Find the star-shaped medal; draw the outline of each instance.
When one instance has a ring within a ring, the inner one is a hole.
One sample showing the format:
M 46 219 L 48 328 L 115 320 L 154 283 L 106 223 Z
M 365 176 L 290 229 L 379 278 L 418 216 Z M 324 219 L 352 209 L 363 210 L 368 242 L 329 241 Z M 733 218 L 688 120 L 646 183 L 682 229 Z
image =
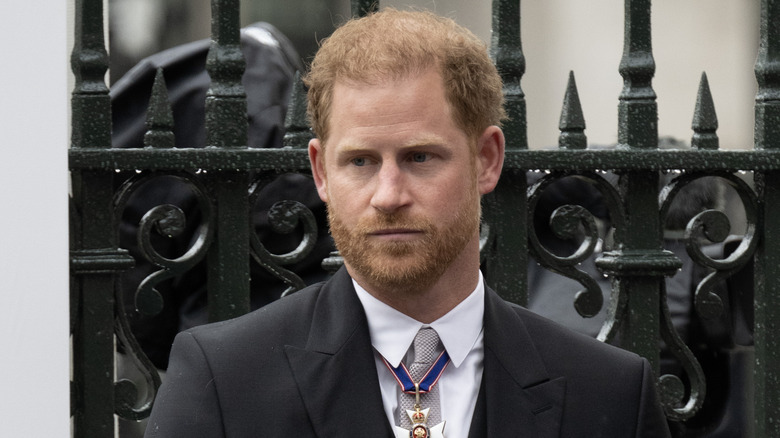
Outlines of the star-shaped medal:
M 431 408 L 421 409 L 418 408 L 414 410 L 407 410 L 406 412 L 409 417 L 412 424 L 411 431 L 397 426 L 395 428 L 395 438 L 444 438 L 444 433 L 445 421 L 433 427 L 428 427 L 427 422 L 428 414 Z

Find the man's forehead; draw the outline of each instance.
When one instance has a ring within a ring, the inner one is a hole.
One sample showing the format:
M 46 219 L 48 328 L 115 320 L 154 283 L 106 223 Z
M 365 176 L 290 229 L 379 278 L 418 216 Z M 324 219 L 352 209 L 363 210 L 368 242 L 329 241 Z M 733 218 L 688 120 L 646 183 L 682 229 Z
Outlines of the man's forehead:
M 437 135 L 428 133 L 422 133 L 421 135 L 404 139 L 398 139 L 398 141 L 386 142 L 391 145 L 398 150 L 411 150 L 440 147 L 445 146 L 450 142 L 447 139 Z M 339 153 L 345 153 L 377 149 L 384 145 L 380 142 L 372 142 L 371 139 L 364 137 L 357 137 L 353 138 L 348 138 L 336 144 Z
M 338 79 L 333 86 L 329 108 L 331 129 L 333 126 L 333 115 L 341 116 L 343 112 L 355 114 L 356 110 L 362 109 L 369 115 L 376 113 L 383 116 L 385 111 L 391 112 L 405 109 L 395 104 L 402 101 L 416 101 L 415 107 L 427 106 L 429 112 L 441 110 L 448 115 L 452 115 L 452 108 L 447 99 L 447 95 L 441 75 L 437 70 L 429 69 L 422 74 L 397 77 L 387 77 L 381 80 L 361 81 L 349 79 Z M 355 106 L 356 102 L 360 104 L 359 108 Z

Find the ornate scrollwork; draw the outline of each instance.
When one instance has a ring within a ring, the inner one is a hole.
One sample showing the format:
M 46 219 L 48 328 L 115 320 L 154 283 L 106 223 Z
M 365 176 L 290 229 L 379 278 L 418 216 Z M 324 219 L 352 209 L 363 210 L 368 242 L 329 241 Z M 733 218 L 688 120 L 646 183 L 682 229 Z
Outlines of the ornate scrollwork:
M 706 379 L 701 365 L 673 327 L 667 300 L 666 285 L 662 282 L 660 306 L 662 318 L 660 331 L 667 348 L 681 363 L 689 382 L 689 392 L 687 400 L 685 400 L 685 389 L 682 381 L 677 375 L 665 374 L 659 378 L 658 386 L 663 407 L 668 418 L 675 420 L 684 420 L 693 416 L 701 406 L 706 394 Z
M 133 335 L 122 304 L 121 288 L 116 287 L 115 297 L 115 334 L 123 347 L 130 352 L 129 356 L 135 366 L 140 370 L 145 383 L 146 394 L 143 400 L 139 403 L 139 392 L 135 382 L 128 379 L 120 379 L 114 383 L 115 403 L 115 413 L 122 418 L 137 421 L 146 418 L 150 415 L 154 398 L 161 383 L 161 379 L 155 367 L 143 352 L 141 347 Z
M 686 226 L 685 239 L 687 252 L 694 262 L 714 271 L 705 277 L 697 287 L 695 294 L 696 311 L 704 318 L 713 318 L 719 316 L 724 309 L 721 300 L 712 290 L 716 283 L 729 277 L 739 270 L 752 258 L 758 243 L 756 235 L 758 212 L 757 199 L 753 191 L 743 180 L 732 174 L 721 172 L 713 175 L 687 174 L 674 179 L 662 192 L 661 199 L 662 203 L 661 214 L 663 218 L 678 191 L 699 178 L 716 176 L 727 183 L 736 191 L 742 202 L 746 219 L 746 228 L 738 247 L 724 259 L 713 259 L 702 250 L 702 241 L 721 243 L 729 236 L 730 222 L 725 214 L 716 210 L 706 210 L 693 217 Z
M 716 284 L 734 274 L 752 258 L 758 242 L 755 232 L 757 225 L 757 199 L 750 187 L 741 179 L 730 173 L 720 172 L 705 175 L 696 173 L 684 174 L 676 178 L 662 190 L 659 200 L 661 205 L 660 214 L 662 219 L 666 217 L 677 194 L 686 186 L 703 177 L 718 177 L 730 185 L 740 197 L 745 211 L 747 227 L 738 248 L 726 258 L 721 260 L 710 257 L 701 249 L 704 242 L 722 243 L 728 237 L 730 229 L 729 219 L 722 212 L 714 210 L 706 210 L 697 214 L 688 222 L 685 232 L 686 249 L 693 262 L 713 270 L 697 285 L 694 297 L 694 303 L 697 313 L 705 319 L 715 318 L 722 313 L 724 307 L 720 297 L 712 291 Z M 668 374 L 659 378 L 659 386 L 667 417 L 676 420 L 684 420 L 693 416 L 703 404 L 706 392 L 706 381 L 701 365 L 674 328 L 666 298 L 666 288 L 662 289 L 661 309 L 661 335 L 669 350 L 681 363 L 689 383 L 688 396 L 685 400 L 685 389 L 681 379 L 677 376 Z
M 281 267 L 299 262 L 309 255 L 314 248 L 318 237 L 318 230 L 316 220 L 313 213 L 302 203 L 290 200 L 285 200 L 274 203 L 268 213 L 268 222 L 272 230 L 281 234 L 289 234 L 294 232 L 300 223 L 303 227 L 303 235 L 301 241 L 295 249 L 283 254 L 272 254 L 265 246 L 255 232 L 251 234 L 251 255 L 257 263 L 288 286 L 281 296 L 283 297 L 306 286 L 301 277 L 289 270 Z M 252 186 L 250 193 L 251 205 L 255 205 L 263 188 L 273 181 L 275 174 L 267 173 L 260 176 Z
M 167 204 L 155 206 L 145 213 L 140 222 L 137 237 L 138 248 L 145 259 L 162 268 L 145 278 L 138 287 L 135 296 L 136 308 L 144 315 L 153 316 L 160 312 L 164 303 L 162 297 L 155 288 L 161 282 L 177 276 L 191 269 L 205 257 L 213 237 L 213 231 L 210 224 L 212 213 L 212 205 L 206 190 L 193 175 L 186 173 L 171 174 L 167 172 L 166 177 L 172 177 L 187 184 L 195 196 L 201 215 L 199 223 L 191 241 L 193 242 L 185 253 L 174 258 L 170 258 L 158 252 L 152 241 L 153 231 L 157 234 L 170 238 L 175 237 L 184 231 L 187 220 L 184 212 L 178 206 Z M 120 190 L 117 202 L 118 210 L 121 211 L 132 193 L 139 187 L 154 179 L 164 175 L 156 173 L 143 173 L 127 181 Z
M 144 315 L 153 316 L 160 312 L 164 303 L 161 294 L 156 290 L 156 286 L 165 280 L 175 277 L 191 269 L 205 257 L 213 235 L 210 224 L 212 213 L 212 205 L 205 188 L 195 176 L 184 172 L 171 174 L 167 173 L 144 172 L 136 175 L 126 181 L 118 190 L 114 202 L 117 215 L 121 215 L 131 197 L 141 187 L 148 183 L 157 183 L 156 178 L 173 178 L 187 185 L 193 193 L 200 211 L 200 218 L 189 247 L 184 254 L 172 258 L 162 254 L 154 247 L 152 235 L 156 234 L 169 238 L 177 236 L 184 231 L 187 220 L 185 212 L 177 206 L 166 204 L 154 206 L 145 213 L 140 221 L 137 236 L 138 251 L 150 263 L 161 268 L 144 278 L 134 293 L 135 308 Z M 120 345 L 140 372 L 145 383 L 143 400 L 139 400 L 139 389 L 133 381 L 126 379 L 121 379 L 115 383 L 116 415 L 129 420 L 140 420 L 148 416 L 160 382 L 159 373 L 145 354 L 132 332 L 129 321 L 122 304 L 124 300 L 119 286 L 116 291 L 115 332 Z
M 528 215 L 530 251 L 537 261 L 544 267 L 549 270 L 575 280 L 585 288 L 576 294 L 574 302 L 575 309 L 582 317 L 592 317 L 599 313 L 603 305 L 603 297 L 601 289 L 595 279 L 576 266 L 595 254 L 600 237 L 599 229 L 593 216 L 587 209 L 578 205 L 563 205 L 554 210 L 550 219 L 550 225 L 553 232 L 557 237 L 566 240 L 582 239 L 580 244 L 571 255 L 558 255 L 548 249 L 540 240 L 534 225 L 534 217 L 537 206 L 543 193 L 550 185 L 567 177 L 576 177 L 588 182 L 602 194 L 613 224 L 620 225 L 624 220 L 617 192 L 611 184 L 600 175 L 590 172 L 573 173 L 567 172 L 556 172 L 544 176 L 529 188 Z M 618 319 L 621 300 L 619 296 L 613 296 L 605 326 L 609 329 L 602 328 L 602 341 L 612 337 L 613 327 Z

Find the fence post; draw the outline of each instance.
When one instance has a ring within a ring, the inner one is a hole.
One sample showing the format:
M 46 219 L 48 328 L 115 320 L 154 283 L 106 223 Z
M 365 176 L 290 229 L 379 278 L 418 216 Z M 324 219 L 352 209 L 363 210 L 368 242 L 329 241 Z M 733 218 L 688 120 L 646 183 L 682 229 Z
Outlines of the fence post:
M 620 328 L 622 347 L 635 352 L 649 360 L 657 375 L 659 371 L 660 290 L 669 256 L 663 249 L 661 220 L 658 213 L 659 173 L 654 170 L 632 170 L 621 173 L 618 186 L 623 201 L 626 217 L 625 229 L 616 231 L 617 251 L 612 255 L 614 259 L 611 268 L 616 276 L 614 287 L 620 288 L 627 300 L 627 313 L 623 319 Z M 619 70 L 624 79 L 624 87 L 619 98 L 618 115 L 618 147 L 638 151 L 658 148 L 658 140 L 656 95 L 652 87 L 652 81 L 655 71 L 651 37 L 651 9 L 650 0 L 625 0 L 624 49 Z
M 761 208 L 759 228 L 763 231 L 763 238 L 758 247 L 755 259 L 755 311 L 754 330 L 755 352 L 755 406 L 756 436 L 763 438 L 780 436 L 780 347 L 780 282 L 776 281 L 780 268 L 780 233 L 771 221 L 780 216 L 780 171 L 773 170 L 755 173 L 757 191 Z M 761 7 L 759 51 L 755 68 L 758 85 L 755 108 L 755 149 L 780 150 L 780 0 L 762 0 Z
M 485 274 L 487 283 L 505 299 L 523 305 L 527 304 L 527 266 L 528 262 L 527 247 L 527 207 L 525 170 L 521 169 L 510 169 L 506 166 L 494 192 L 486 196 L 484 204 L 486 222 L 489 226 L 490 243 L 486 249 Z M 491 53 L 504 83 L 505 106 L 510 122 L 505 128 L 507 150 L 527 150 L 526 115 L 526 102 L 520 83 L 525 70 L 525 60 L 522 50 L 520 30 L 520 0 L 493 0 L 493 32 Z
M 113 191 L 113 170 L 78 170 L 72 173 L 74 207 L 71 216 L 71 271 L 74 278 L 71 289 L 71 327 L 73 351 L 73 373 L 71 411 L 73 415 L 73 434 L 77 437 L 114 437 L 114 290 L 117 273 L 133 264 L 127 252 L 118 249 L 112 205 Z M 102 0 L 76 0 L 74 48 L 71 59 L 76 84 L 72 95 L 72 149 L 107 149 L 111 147 L 111 122 L 110 101 L 104 77 L 108 67 L 108 57 L 104 44 Z
M 250 311 L 249 263 L 250 221 L 247 172 L 236 169 L 220 169 L 208 175 L 216 205 L 215 228 L 215 239 L 209 251 L 208 294 L 209 321 L 223 320 L 241 315 Z M 206 123 L 207 147 L 247 149 L 247 132 L 248 124 L 245 91 L 241 80 L 245 67 L 245 63 L 240 44 L 240 0 L 212 0 L 212 42 L 207 59 L 207 70 L 211 79 L 211 84 L 206 97 Z

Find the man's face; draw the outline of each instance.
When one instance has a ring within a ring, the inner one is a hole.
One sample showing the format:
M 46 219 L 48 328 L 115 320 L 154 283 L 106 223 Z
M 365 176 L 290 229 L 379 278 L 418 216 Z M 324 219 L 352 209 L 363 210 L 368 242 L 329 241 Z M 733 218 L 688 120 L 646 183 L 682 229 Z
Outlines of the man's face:
M 410 293 L 424 290 L 436 282 L 469 247 L 470 257 L 478 256 L 478 239 L 480 188 L 477 177 L 479 161 L 474 154 L 475 145 L 455 123 L 444 94 L 441 76 L 434 68 L 416 77 L 373 85 L 336 82 L 334 87 L 329 126 L 330 134 L 325 145 L 314 139 L 309 147 L 315 179 L 320 196 L 328 205 L 331 232 L 351 275 L 363 286 Z

